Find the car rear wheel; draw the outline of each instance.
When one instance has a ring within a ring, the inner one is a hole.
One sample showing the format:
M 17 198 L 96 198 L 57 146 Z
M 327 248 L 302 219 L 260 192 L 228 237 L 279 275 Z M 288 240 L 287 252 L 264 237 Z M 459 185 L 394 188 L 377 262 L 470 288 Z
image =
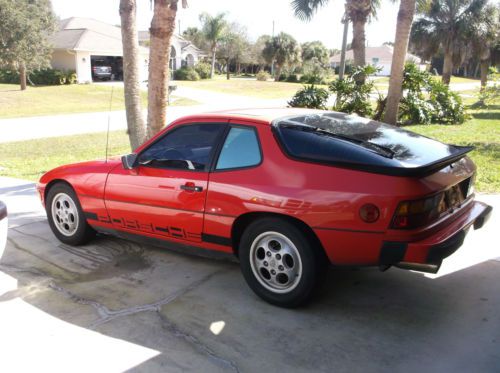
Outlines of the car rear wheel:
M 324 267 L 320 257 L 310 241 L 300 229 L 284 220 L 275 218 L 265 218 L 253 222 L 244 232 L 240 241 L 239 254 L 241 269 L 245 279 L 252 290 L 263 299 L 272 304 L 284 307 L 295 307 L 305 304 L 312 296 Z
M 75 192 L 69 185 L 62 183 L 58 183 L 51 187 L 47 194 L 46 205 L 46 210 L 49 223 L 51 229 L 57 238 L 62 242 L 71 245 L 80 245 L 86 243 L 95 236 L 95 232 L 87 222 Z

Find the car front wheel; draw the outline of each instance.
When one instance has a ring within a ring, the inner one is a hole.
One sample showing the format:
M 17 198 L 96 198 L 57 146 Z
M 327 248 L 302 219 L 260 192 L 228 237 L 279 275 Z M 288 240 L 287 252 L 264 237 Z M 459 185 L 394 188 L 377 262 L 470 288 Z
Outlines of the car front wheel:
M 78 245 L 86 243 L 95 235 L 95 231 L 89 226 L 87 222 L 75 192 L 68 184 L 58 183 L 50 188 L 47 195 L 46 204 L 46 210 L 49 223 L 51 229 L 57 238 L 62 242 L 71 245 Z
M 285 220 L 273 218 L 265 218 L 253 222 L 244 232 L 240 243 L 239 254 L 241 269 L 245 279 L 252 290 L 259 296 L 269 303 L 283 307 L 297 307 L 307 302 L 313 294 L 324 267 L 321 259 L 311 242 L 299 228 Z

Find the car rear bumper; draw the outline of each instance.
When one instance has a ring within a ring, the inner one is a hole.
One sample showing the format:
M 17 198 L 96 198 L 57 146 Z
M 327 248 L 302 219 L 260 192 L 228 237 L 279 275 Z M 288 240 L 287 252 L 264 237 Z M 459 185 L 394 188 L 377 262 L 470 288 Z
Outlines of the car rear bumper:
M 379 263 L 382 268 L 387 268 L 393 265 L 401 268 L 434 273 L 438 271 L 443 259 L 454 253 L 463 243 L 467 233 L 472 225 L 475 229 L 481 229 L 491 216 L 492 207 L 481 202 L 474 201 L 469 210 L 443 229 L 422 240 L 413 242 L 395 241 L 383 241 L 380 253 Z

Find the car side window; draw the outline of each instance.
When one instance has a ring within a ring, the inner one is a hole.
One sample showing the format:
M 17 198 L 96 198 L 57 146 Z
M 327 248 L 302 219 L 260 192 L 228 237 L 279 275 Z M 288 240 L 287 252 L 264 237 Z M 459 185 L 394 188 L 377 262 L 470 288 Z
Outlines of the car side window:
M 191 124 L 181 126 L 173 130 L 154 143 L 139 155 L 139 165 L 161 168 L 192 170 L 202 171 L 208 169 L 212 152 L 225 125 L 223 124 Z
M 222 147 L 218 161 L 217 160 L 216 170 L 230 169 L 248 167 L 258 165 L 261 161 L 261 154 L 257 134 L 254 128 L 248 127 L 232 127 L 229 132 Z

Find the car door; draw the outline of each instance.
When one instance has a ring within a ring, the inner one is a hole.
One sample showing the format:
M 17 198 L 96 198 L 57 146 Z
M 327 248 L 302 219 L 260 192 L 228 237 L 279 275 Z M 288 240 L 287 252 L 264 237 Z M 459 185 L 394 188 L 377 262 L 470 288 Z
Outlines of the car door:
M 221 139 L 226 125 L 222 123 L 196 123 L 176 126 L 139 153 L 136 166 L 129 171 L 119 166 L 108 175 L 105 192 L 105 203 L 113 226 L 119 229 L 189 241 L 201 241 L 205 203 L 210 165 L 214 156 L 218 143 Z

